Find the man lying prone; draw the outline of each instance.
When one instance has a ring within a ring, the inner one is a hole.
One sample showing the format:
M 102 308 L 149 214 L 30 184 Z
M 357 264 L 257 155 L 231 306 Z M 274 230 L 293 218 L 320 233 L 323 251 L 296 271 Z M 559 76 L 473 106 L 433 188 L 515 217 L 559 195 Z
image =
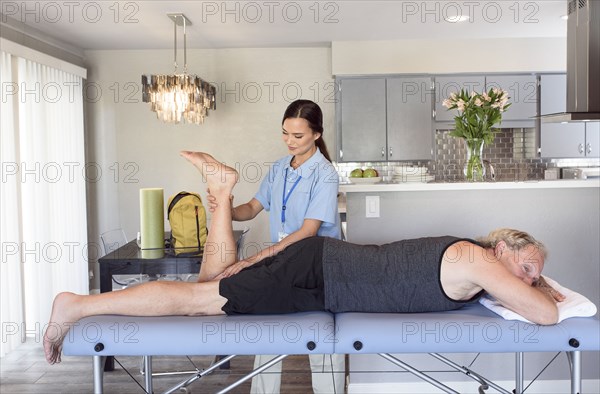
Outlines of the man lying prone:
M 83 317 L 106 314 L 141 316 L 245 314 L 279 314 L 305 311 L 356 312 L 424 312 L 453 310 L 478 299 L 485 291 L 496 298 L 501 304 L 535 323 L 547 325 L 556 323 L 558 318 L 557 302 L 565 298 L 546 284 L 540 276 L 547 250 L 541 243 L 525 232 L 509 229 L 500 229 L 477 241 L 448 236 L 399 241 L 381 246 L 357 245 L 329 238 L 311 237 L 296 242 L 280 252 L 257 262 L 239 261 L 232 255 L 223 257 L 218 253 L 205 253 L 197 283 L 181 282 L 149 282 L 119 291 L 92 295 L 60 294 L 55 298 L 49 328 L 44 337 L 44 349 L 48 363 L 60 362 L 62 343 L 70 325 Z M 235 250 L 231 216 L 231 193 L 238 179 L 237 172 L 204 153 L 182 152 L 183 156 L 201 171 L 215 200 L 207 245 L 213 244 L 229 250 Z

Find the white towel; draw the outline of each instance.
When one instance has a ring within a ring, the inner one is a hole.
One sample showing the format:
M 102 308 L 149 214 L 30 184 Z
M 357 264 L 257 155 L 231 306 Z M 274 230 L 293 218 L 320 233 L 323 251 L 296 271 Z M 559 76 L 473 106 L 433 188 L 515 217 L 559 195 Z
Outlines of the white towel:
M 576 292 L 562 286 L 550 278 L 544 275 L 544 278 L 550 286 L 561 293 L 565 296 L 565 300 L 557 303 L 559 315 L 558 322 L 571 317 L 585 317 L 594 316 L 597 311 L 597 306 L 584 296 Z M 478 300 L 480 303 L 489 309 L 507 320 L 518 320 L 530 323 L 530 321 L 515 312 L 504 307 L 490 295 L 486 294 Z

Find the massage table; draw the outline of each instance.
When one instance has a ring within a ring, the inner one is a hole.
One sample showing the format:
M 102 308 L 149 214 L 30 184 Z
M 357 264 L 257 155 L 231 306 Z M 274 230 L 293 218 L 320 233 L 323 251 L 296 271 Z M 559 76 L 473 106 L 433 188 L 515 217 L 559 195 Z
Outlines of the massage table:
M 344 313 L 310 312 L 281 315 L 243 315 L 237 316 L 167 317 L 95 316 L 82 319 L 71 328 L 64 342 L 63 354 L 75 356 L 93 356 L 94 393 L 103 393 L 103 357 L 108 356 L 143 356 L 146 370 L 145 379 L 146 391 L 152 393 L 152 356 L 203 355 L 231 354 L 165 392 L 171 393 L 205 376 L 236 355 L 279 354 L 277 358 L 255 370 L 221 391 L 227 392 L 291 354 L 376 354 L 448 393 L 458 392 L 400 360 L 396 354 L 409 353 L 427 353 L 480 383 L 480 391 L 491 387 L 502 393 L 512 393 L 466 367 L 460 366 L 439 353 L 516 353 L 515 393 L 523 393 L 523 354 L 527 352 L 566 352 L 569 361 L 572 393 L 581 393 L 581 351 L 600 351 L 600 322 L 598 317 L 567 319 L 556 325 L 540 326 L 501 318 L 478 303 L 449 312 L 392 314 L 386 313 Z

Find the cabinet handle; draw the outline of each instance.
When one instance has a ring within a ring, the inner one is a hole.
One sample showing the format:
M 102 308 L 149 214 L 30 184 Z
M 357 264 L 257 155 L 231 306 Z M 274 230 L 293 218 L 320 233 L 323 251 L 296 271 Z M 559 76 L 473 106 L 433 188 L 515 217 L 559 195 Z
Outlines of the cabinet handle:
M 592 147 L 591 143 L 588 143 L 587 146 L 587 154 L 591 154 L 592 152 Z
M 580 154 L 584 154 L 585 150 L 584 149 L 584 145 L 583 143 L 579 144 L 578 149 L 578 150 Z
M 389 156 L 392 157 L 393 155 L 392 147 L 390 147 L 389 150 Z
M 382 158 L 385 157 L 385 147 L 382 147 L 381 154 Z

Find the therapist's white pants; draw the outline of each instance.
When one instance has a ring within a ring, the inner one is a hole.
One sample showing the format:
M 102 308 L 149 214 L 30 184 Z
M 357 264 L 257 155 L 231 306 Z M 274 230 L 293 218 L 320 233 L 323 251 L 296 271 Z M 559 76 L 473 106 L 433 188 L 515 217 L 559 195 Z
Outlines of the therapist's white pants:
M 312 386 L 314 394 L 343 394 L 345 386 L 345 355 L 337 354 L 315 354 L 309 356 L 312 374 Z M 282 363 L 281 361 L 252 379 L 251 394 L 280 393 Z M 260 366 L 276 357 L 271 355 L 257 355 L 255 358 L 254 369 Z

